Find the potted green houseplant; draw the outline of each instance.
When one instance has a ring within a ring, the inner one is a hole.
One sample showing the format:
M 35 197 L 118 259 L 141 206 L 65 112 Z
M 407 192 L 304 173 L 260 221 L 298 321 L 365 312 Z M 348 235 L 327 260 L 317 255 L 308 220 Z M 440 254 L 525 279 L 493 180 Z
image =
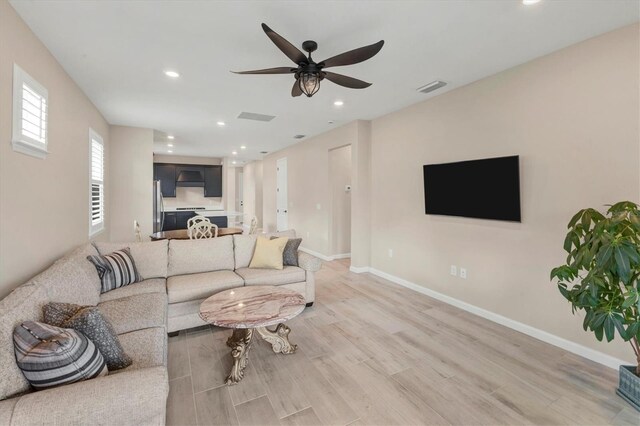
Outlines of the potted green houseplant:
M 617 335 L 632 345 L 637 361 L 635 366 L 620 366 L 620 381 L 617 393 L 632 404 L 640 412 L 640 297 L 639 292 L 640 270 L 640 214 L 639 205 L 625 201 L 614 204 L 603 214 L 592 208 L 584 209 L 575 214 L 568 224 L 568 232 L 564 241 L 564 248 L 568 254 L 566 263 L 553 269 L 551 273 L 551 279 L 557 279 L 559 292 L 571 303 L 573 313 L 579 310 L 586 311 L 583 325 L 584 331 L 591 330 L 600 342 L 604 337 L 609 342 Z

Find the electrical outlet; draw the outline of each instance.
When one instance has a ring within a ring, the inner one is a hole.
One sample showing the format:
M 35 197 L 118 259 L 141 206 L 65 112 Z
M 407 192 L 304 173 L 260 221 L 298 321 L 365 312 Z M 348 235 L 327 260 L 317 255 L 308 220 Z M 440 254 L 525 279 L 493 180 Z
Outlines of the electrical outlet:
M 460 278 L 465 279 L 467 278 L 467 272 L 466 268 L 462 268 L 462 266 L 459 270 L 459 274 Z
M 317 210 L 321 210 L 321 205 L 322 204 L 318 203 L 316 205 Z
M 457 269 L 456 265 L 451 265 L 450 268 L 450 274 L 453 276 L 457 276 Z
M 388 249 L 388 255 L 391 259 L 393 256 L 393 249 Z

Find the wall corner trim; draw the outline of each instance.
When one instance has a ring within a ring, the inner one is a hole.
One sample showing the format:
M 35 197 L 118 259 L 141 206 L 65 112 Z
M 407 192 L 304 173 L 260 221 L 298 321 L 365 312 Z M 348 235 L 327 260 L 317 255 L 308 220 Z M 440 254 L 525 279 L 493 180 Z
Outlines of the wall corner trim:
M 364 273 L 368 272 L 382 278 L 443 302 L 527 335 L 598 363 L 613 369 L 618 369 L 620 365 L 628 365 L 629 363 L 617 358 L 560 337 L 528 325 L 484 309 L 452 297 L 443 294 L 422 286 L 371 267 L 355 267 L 351 266 L 350 271 L 356 273 Z

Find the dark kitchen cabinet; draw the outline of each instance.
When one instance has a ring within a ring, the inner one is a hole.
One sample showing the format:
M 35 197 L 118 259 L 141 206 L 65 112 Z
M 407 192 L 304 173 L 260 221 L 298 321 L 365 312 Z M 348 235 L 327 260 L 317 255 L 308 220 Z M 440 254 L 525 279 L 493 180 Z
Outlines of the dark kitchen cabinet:
M 154 163 L 154 180 L 160 181 L 161 192 L 164 197 L 176 197 L 176 167 L 174 164 L 170 164 Z
M 187 223 L 190 218 L 196 215 L 197 214 L 192 211 L 178 211 L 180 212 L 176 212 L 176 228 L 174 229 L 187 229 Z
M 163 227 L 162 231 L 169 231 L 176 230 L 176 221 L 177 217 L 176 216 L 176 212 L 164 212 L 164 220 Z
M 204 197 L 222 197 L 222 166 L 214 165 L 216 166 L 204 166 Z
M 215 216 L 211 217 L 207 217 L 211 223 L 212 223 L 216 225 L 220 228 L 227 228 L 228 226 L 228 220 L 227 216 Z

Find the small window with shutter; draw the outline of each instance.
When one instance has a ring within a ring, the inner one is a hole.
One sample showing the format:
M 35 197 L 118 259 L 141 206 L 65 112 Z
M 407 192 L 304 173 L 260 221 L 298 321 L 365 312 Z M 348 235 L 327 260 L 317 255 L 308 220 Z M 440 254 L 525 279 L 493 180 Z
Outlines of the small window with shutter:
M 90 145 L 90 230 L 89 235 L 91 236 L 103 230 L 105 220 L 104 177 L 104 146 L 103 139 L 94 130 L 90 129 L 90 135 L 89 139 Z
M 40 158 L 45 158 L 48 153 L 47 149 L 48 143 L 47 131 L 48 115 L 48 91 L 39 83 L 14 63 L 13 88 L 13 118 L 12 143 L 14 151 Z

